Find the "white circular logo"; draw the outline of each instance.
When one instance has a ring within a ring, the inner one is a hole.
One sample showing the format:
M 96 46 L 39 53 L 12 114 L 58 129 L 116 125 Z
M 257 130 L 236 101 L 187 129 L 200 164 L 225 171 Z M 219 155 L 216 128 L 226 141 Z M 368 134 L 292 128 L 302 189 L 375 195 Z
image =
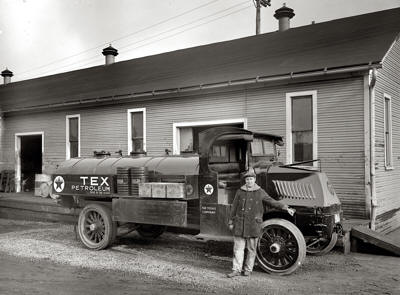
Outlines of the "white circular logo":
M 207 195 L 211 195 L 213 193 L 214 189 L 212 185 L 210 184 L 206 184 L 204 187 L 204 191 Z
M 58 176 L 54 179 L 53 187 L 57 193 L 58 193 L 62 192 L 65 186 L 65 182 L 63 178 L 64 177 Z

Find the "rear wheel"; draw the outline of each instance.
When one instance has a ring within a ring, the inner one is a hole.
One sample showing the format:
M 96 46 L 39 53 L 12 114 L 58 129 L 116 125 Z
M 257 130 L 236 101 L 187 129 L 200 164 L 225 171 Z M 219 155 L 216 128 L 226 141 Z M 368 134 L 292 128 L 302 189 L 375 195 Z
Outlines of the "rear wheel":
M 332 250 L 334 246 L 335 246 L 338 239 L 338 234 L 334 231 L 331 236 L 331 237 L 326 236 L 311 238 L 307 239 L 307 254 L 319 256 L 317 255 L 323 255 L 327 253 Z
M 112 221 L 111 213 L 110 209 L 102 205 L 96 204 L 89 204 L 85 207 L 84 207 L 79 216 L 78 223 L 78 231 L 79 237 L 82 243 L 88 248 L 94 250 L 100 250 L 106 248 L 114 242 L 116 236 L 117 228 L 116 222 Z
M 265 272 L 281 275 L 286 275 L 293 272 L 304 262 L 306 254 L 306 244 L 303 236 L 300 230 L 292 223 L 286 220 L 277 218 L 264 221 L 262 224 L 263 229 L 257 245 L 257 259 L 260 266 Z
M 137 231 L 141 237 L 146 238 L 156 238 L 158 237 L 165 231 L 166 227 L 167 226 L 157 225 L 142 224 L 137 230 Z

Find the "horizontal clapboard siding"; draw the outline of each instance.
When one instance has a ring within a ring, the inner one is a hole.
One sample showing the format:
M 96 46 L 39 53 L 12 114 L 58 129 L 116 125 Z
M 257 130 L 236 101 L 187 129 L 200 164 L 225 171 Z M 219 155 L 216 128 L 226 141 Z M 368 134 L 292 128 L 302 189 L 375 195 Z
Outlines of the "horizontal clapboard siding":
M 376 229 L 381 232 L 389 232 L 400 227 L 400 42 L 397 41 L 387 55 L 383 63 L 382 69 L 378 70 L 378 74 L 376 86 L 376 136 L 375 140 L 376 158 L 376 188 L 378 205 L 377 212 Z M 392 148 L 393 170 L 389 170 L 385 169 L 384 146 L 384 94 L 391 95 L 392 113 Z
M 365 218 L 365 175 L 364 118 L 363 77 L 349 79 L 343 79 L 299 85 L 292 85 L 282 86 L 255 91 L 248 91 L 246 98 L 246 115 L 249 119 L 249 129 L 274 133 L 284 135 L 286 131 L 285 102 L 286 93 L 317 90 L 318 128 L 318 157 L 322 162 L 322 167 L 333 184 L 344 209 L 345 216 L 351 218 Z M 281 154 L 281 159 L 285 159 L 285 147 Z
M 147 144 L 149 153 L 160 154 L 164 153 L 165 149 L 173 150 L 173 123 L 189 122 L 208 121 L 238 118 L 243 118 L 245 105 L 243 98 L 243 92 L 231 92 L 229 93 L 207 95 L 198 95 L 187 98 L 174 98 L 166 100 L 153 101 L 146 106 L 148 118 L 147 122 L 148 130 L 147 134 L 148 138 Z
M 52 171 L 56 165 L 65 159 L 65 139 L 66 135 L 65 126 L 65 113 L 61 112 L 48 112 L 44 113 L 28 114 L 9 117 L 5 117 L 3 127 L 4 127 L 3 142 L 3 165 L 2 169 L 14 169 L 15 165 L 15 133 L 44 132 L 44 152 L 43 163 L 44 169 Z
M 111 105 L 36 114 L 17 115 L 6 118 L 6 124 L 4 146 L 9 164 L 13 167 L 14 159 L 14 136 L 15 132 L 45 131 L 45 147 L 44 160 L 46 171 L 52 171 L 57 163 L 65 159 L 65 115 L 80 114 L 81 130 L 81 156 L 91 156 L 94 150 L 104 150 L 114 152 L 120 150 L 127 154 L 128 143 L 127 110 L 135 108 L 146 108 L 147 151 L 150 156 L 164 154 L 166 149 L 173 150 L 173 124 L 175 123 L 247 118 L 249 129 L 283 135 L 286 131 L 286 93 L 317 90 L 318 118 L 318 152 L 324 170 L 333 184 L 343 204 L 345 217 L 365 218 L 364 165 L 365 157 L 364 153 L 363 80 L 361 76 L 353 78 L 298 84 L 240 88 L 234 91 L 207 94 L 202 91 L 195 95 Z M 286 147 L 281 147 L 281 160 L 285 159 Z

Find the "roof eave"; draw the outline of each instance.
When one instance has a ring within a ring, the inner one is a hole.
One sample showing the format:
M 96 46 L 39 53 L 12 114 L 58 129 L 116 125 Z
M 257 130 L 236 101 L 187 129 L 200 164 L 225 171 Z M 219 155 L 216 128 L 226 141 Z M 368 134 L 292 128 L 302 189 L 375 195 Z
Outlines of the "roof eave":
M 206 84 L 202 84 L 187 86 L 179 88 L 165 89 L 152 90 L 136 93 L 130 93 L 84 99 L 76 100 L 71 100 L 67 102 L 51 104 L 31 106 L 27 107 L 1 110 L 0 113 L 13 113 L 27 111 L 38 111 L 70 106 L 77 105 L 87 105 L 94 102 L 105 102 L 109 101 L 113 102 L 137 98 L 151 97 L 171 94 L 184 93 L 202 90 L 220 88 L 232 86 L 245 85 L 260 83 L 274 82 L 288 80 L 303 78 L 309 78 L 329 75 L 368 71 L 375 68 L 376 69 L 382 67 L 382 61 L 375 61 L 364 64 L 332 68 L 327 68 L 303 72 L 292 73 L 270 76 L 260 76 L 235 80 L 225 81 Z

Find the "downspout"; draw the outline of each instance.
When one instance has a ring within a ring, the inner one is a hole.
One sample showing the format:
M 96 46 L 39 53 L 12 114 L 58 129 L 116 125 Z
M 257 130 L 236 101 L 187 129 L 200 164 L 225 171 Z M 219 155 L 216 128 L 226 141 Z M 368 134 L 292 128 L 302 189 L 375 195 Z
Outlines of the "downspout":
M 369 86 L 370 106 L 370 180 L 371 196 L 370 229 L 375 230 L 376 214 L 377 203 L 376 188 L 376 181 L 375 158 L 375 85 L 377 77 L 377 72 L 376 68 L 371 69 L 369 74 L 370 76 Z

